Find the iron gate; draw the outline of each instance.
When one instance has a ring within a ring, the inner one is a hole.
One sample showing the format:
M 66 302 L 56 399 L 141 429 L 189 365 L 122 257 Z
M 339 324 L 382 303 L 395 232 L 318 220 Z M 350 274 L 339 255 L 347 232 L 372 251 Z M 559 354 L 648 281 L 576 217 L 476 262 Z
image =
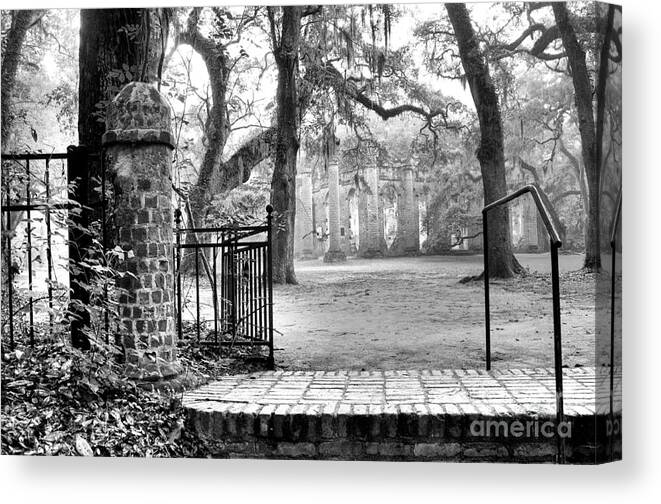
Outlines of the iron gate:
M 268 347 L 268 365 L 273 368 L 274 360 L 273 352 L 272 267 L 271 239 L 272 235 L 272 207 L 268 204 L 266 224 L 259 226 L 231 226 L 211 228 L 180 228 L 181 216 L 180 210 L 175 212 L 175 245 L 174 249 L 176 310 L 178 338 L 196 338 L 200 344 L 214 346 L 218 348 L 245 345 Z

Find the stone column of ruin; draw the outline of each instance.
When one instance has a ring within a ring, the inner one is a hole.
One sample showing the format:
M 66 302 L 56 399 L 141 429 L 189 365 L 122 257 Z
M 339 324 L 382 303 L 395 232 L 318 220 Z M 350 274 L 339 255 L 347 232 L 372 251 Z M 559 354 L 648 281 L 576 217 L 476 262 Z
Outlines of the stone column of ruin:
M 314 258 L 314 250 L 315 230 L 313 229 L 312 214 L 312 174 L 309 168 L 303 168 L 297 175 L 297 184 L 296 184 L 298 196 L 295 229 L 295 254 L 302 259 L 309 259 Z
M 361 256 L 369 258 L 383 256 L 383 252 L 382 245 L 384 241 L 384 227 L 379 206 L 379 192 L 377 160 L 376 158 L 377 154 L 376 149 L 372 149 L 368 156 L 368 161 L 364 171 L 364 176 L 367 186 L 366 202 L 367 212 L 366 243 Z
M 326 228 L 326 215 L 324 201 L 322 193 L 316 186 L 315 180 L 313 178 L 312 189 L 312 203 L 314 211 L 314 218 L 315 234 L 317 238 L 315 238 L 313 251 L 315 259 L 316 258 L 323 256 L 325 250 L 326 242 L 323 238 Z
M 122 248 L 117 269 L 124 274 L 117 280 L 121 342 L 124 352 L 127 377 L 139 381 L 161 381 L 175 377 L 180 373 L 181 367 L 177 359 L 174 309 L 172 249 L 173 245 L 173 220 L 171 171 L 173 140 L 171 129 L 171 109 L 164 97 L 151 85 L 134 81 L 123 88 L 108 107 L 105 133 L 103 137 L 107 163 L 106 168 L 113 185 L 114 197 L 114 243 Z
M 412 166 L 404 166 L 404 178 L 403 182 L 404 188 L 404 193 L 402 209 L 404 213 L 403 218 L 404 229 L 403 230 L 403 237 L 404 241 L 403 246 L 405 254 L 417 254 L 419 251 L 419 210 L 416 196 L 414 190 L 414 174 Z
M 537 212 L 537 208 L 532 197 L 528 195 L 526 198 L 522 198 L 523 206 L 523 234 L 525 241 L 525 245 L 536 248 L 538 245 Z
M 357 194 L 358 202 L 358 212 L 359 228 L 358 233 L 359 237 L 358 242 L 358 255 L 362 257 L 367 249 L 367 233 L 368 229 L 367 226 L 368 218 L 367 199 L 368 195 L 363 187 Z
M 339 174 L 339 168 L 336 154 L 329 159 L 328 172 L 328 195 L 329 217 L 329 247 L 324 256 L 324 262 L 340 262 L 346 260 L 346 254 L 341 250 L 340 223 L 340 197 Z

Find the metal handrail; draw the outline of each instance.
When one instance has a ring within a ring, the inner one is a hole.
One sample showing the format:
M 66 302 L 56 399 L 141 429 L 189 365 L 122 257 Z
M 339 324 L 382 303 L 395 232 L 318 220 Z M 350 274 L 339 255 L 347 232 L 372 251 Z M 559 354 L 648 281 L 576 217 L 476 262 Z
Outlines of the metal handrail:
M 22 153 L 24 154 L 16 153 L 2 153 L 0 156 L 3 161 L 8 160 L 20 161 L 29 160 L 47 160 L 67 159 L 68 153 Z
M 526 193 L 530 193 L 535 201 L 536 205 L 539 210 L 548 233 L 552 242 L 557 244 L 559 248 L 562 244 L 556 226 L 551 217 L 551 214 L 547 207 L 551 206 L 547 196 L 536 184 L 529 184 L 514 192 L 485 206 L 482 211 L 483 215 L 490 210 L 498 206 L 500 206 L 517 198 Z
M 553 312 L 554 336 L 554 363 L 556 394 L 556 418 L 559 426 L 564 420 L 561 326 L 559 283 L 558 250 L 562 245 L 556 225 L 551 216 L 551 204 L 546 195 L 536 184 L 529 184 L 506 196 L 488 204 L 482 209 L 483 219 L 483 231 L 484 243 L 483 247 L 484 265 L 485 300 L 486 358 L 487 371 L 491 369 L 490 316 L 489 279 L 488 212 L 493 209 L 509 202 L 527 193 L 531 194 L 541 216 L 550 239 Z M 565 463 L 565 445 L 563 436 L 558 436 L 558 462 Z
M 267 230 L 267 223 L 259 226 L 223 226 L 219 227 L 199 228 L 177 228 L 174 232 L 183 233 L 208 233 L 231 232 L 244 232 L 248 231 L 263 232 Z
M 614 374 L 615 330 L 615 299 L 616 277 L 616 241 L 622 208 L 622 187 L 620 187 L 617 198 L 615 210 L 612 217 L 610 235 L 611 257 L 611 302 L 610 325 L 610 356 L 609 411 L 611 425 L 613 425 L 614 409 Z M 614 446 L 613 437 L 612 433 L 609 440 L 611 461 L 614 457 Z

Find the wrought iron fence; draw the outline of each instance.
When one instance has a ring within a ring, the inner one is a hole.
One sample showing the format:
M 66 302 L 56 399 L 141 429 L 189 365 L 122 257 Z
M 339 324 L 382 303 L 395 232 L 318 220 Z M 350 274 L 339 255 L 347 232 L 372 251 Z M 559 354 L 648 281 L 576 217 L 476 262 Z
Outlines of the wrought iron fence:
M 5 268 L 3 272 L 6 276 L 4 286 L 7 290 L 7 318 L 3 322 L 3 333 L 7 332 L 10 349 L 15 345 L 15 326 L 18 317 L 27 316 L 27 327 L 30 343 L 34 344 L 36 322 L 44 322 L 42 313 L 46 313 L 51 332 L 54 324 L 54 305 L 68 299 L 67 291 L 68 277 L 63 269 L 58 276 L 56 264 L 66 263 L 68 255 L 61 257 L 66 248 L 66 237 L 62 235 L 62 227 L 66 228 L 68 208 L 66 153 L 42 154 L 2 155 L 2 171 L 3 179 L 2 190 L 3 242 Z M 17 281 L 24 287 L 19 294 L 28 300 L 24 306 L 16 306 L 17 293 L 15 287 Z
M 72 333 L 82 333 L 89 322 L 72 315 L 72 300 L 84 300 L 89 294 L 72 273 L 70 264 L 77 264 L 80 271 L 84 270 L 84 256 L 87 242 L 91 243 L 92 237 L 81 218 L 90 212 L 88 194 L 95 190 L 94 183 L 104 186 L 105 180 L 93 182 L 88 177 L 89 162 L 102 163 L 100 154 L 91 153 L 84 147 L 70 146 L 65 153 L 50 153 L 2 154 L 2 199 L 3 281 L 7 296 L 2 301 L 7 314 L 1 326 L 10 350 L 15 347 L 15 325 L 25 318 L 25 331 L 32 346 L 35 342 L 35 329 L 42 323 L 48 323 L 47 333 L 52 335 L 58 323 L 68 325 Z M 105 221 L 105 191 L 100 190 L 96 203 Z M 108 337 L 107 310 L 104 316 L 106 341 Z M 101 226 L 101 239 L 105 245 L 105 226 Z M 17 305 L 17 297 L 26 300 L 24 305 Z

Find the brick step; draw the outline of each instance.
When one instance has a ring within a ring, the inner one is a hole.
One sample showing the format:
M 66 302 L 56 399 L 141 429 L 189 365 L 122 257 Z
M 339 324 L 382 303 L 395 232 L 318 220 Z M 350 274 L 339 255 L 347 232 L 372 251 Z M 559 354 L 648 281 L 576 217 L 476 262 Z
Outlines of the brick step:
M 621 421 L 619 400 L 615 422 L 608 419 L 608 395 L 603 396 L 602 383 L 607 387 L 609 375 L 597 376 L 594 368 L 577 368 L 564 371 L 565 405 L 566 417 L 563 425 L 556 426 L 554 380 L 551 369 L 530 369 L 497 371 L 465 370 L 292 372 L 274 371 L 227 377 L 183 395 L 183 405 L 187 412 L 187 424 L 206 444 L 209 456 L 222 457 L 337 459 L 342 460 L 417 460 L 527 462 L 555 462 L 559 437 L 564 439 L 568 462 L 593 463 L 610 459 L 609 437 L 601 435 L 602 443 L 594 440 L 613 424 L 619 434 Z M 618 435 L 614 448 L 616 459 L 621 452 Z M 605 398 L 596 409 L 595 394 Z

